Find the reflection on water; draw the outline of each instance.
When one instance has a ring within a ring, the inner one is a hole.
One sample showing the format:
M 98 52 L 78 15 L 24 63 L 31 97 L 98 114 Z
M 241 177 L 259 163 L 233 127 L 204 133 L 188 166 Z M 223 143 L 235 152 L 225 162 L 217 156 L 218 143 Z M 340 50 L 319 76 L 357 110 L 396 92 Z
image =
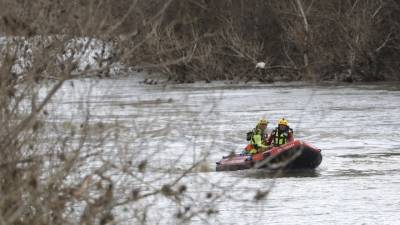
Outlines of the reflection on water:
M 278 170 L 278 171 L 262 169 L 250 169 L 252 170 L 243 171 L 239 172 L 238 175 L 243 177 L 259 179 L 273 178 L 271 179 L 280 178 L 289 178 L 291 177 L 296 178 L 300 178 L 305 177 L 303 178 L 312 177 L 316 177 L 320 176 L 320 174 L 318 169 L 303 170 Z
M 336 172 L 335 176 L 353 177 L 364 176 L 369 176 L 384 175 L 388 172 L 387 171 L 373 170 L 367 170 L 369 171 L 361 170 L 351 169 L 347 169 L 345 170 L 341 170 Z
M 394 157 L 398 157 L 400 156 L 400 152 L 390 152 L 386 153 L 377 153 L 359 154 L 352 154 L 340 155 L 337 157 L 350 158 L 385 158 Z

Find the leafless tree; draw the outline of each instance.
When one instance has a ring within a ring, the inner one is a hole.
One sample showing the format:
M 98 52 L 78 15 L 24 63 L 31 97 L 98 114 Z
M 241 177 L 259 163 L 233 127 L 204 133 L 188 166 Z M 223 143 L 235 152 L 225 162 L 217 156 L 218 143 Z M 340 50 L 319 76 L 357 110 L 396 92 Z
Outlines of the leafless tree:
M 161 2 L 121 1 L 119 5 L 112 1 L 59 1 L 55 2 L 45 1 L 1 1 L 2 35 L 1 39 L 0 118 L 1 127 L 0 136 L 0 196 L 0 224 L 111 224 L 120 223 L 114 214 L 116 210 L 122 212 L 124 207 L 131 207 L 130 214 L 126 219 L 143 224 L 162 220 L 162 214 L 157 218 L 149 219 L 155 201 L 165 200 L 174 206 L 176 223 L 182 223 L 193 217 L 207 217 L 217 213 L 211 203 L 217 199 L 218 195 L 203 196 L 204 200 L 200 203 L 185 194 L 189 188 L 183 181 L 189 173 L 198 169 L 207 156 L 200 157 L 189 167 L 178 173 L 168 173 L 169 168 L 150 167 L 146 157 L 138 157 L 146 138 L 148 124 L 136 125 L 132 145 L 126 146 L 119 144 L 122 129 L 128 129 L 118 123 L 105 123 L 93 120 L 88 102 L 82 96 L 85 106 L 80 112 L 84 115 L 83 120 L 58 122 L 55 118 L 55 110 L 59 105 L 55 97 L 60 90 L 68 85 L 73 87 L 76 79 L 87 77 L 94 79 L 112 75 L 114 70 L 127 68 L 122 64 L 129 62 L 136 65 L 161 68 L 179 63 L 193 57 L 189 54 L 171 56 L 161 61 L 155 62 L 148 59 L 161 58 L 160 55 L 143 55 L 144 47 L 158 43 L 159 33 L 168 34 L 170 27 L 161 26 L 167 9 L 172 1 Z M 171 174 L 167 178 L 151 180 L 146 175 L 146 171 L 162 169 L 157 177 L 163 177 L 167 174 Z M 179 44 L 171 36 L 169 49 L 165 44 L 158 49 L 166 52 L 171 51 Z M 107 152 L 106 144 L 111 144 L 116 147 L 111 152 Z M 137 19 L 131 23 L 127 21 L 128 17 Z

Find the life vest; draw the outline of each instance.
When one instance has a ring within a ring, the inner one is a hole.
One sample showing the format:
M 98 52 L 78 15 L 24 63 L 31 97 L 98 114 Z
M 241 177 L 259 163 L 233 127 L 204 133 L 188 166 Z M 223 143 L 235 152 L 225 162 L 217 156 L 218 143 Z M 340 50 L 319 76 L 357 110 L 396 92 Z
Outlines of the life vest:
M 247 133 L 248 138 L 250 142 L 246 147 L 245 150 L 253 154 L 256 153 L 257 153 L 257 151 L 260 147 L 264 147 L 266 145 L 265 134 L 264 132 L 259 129 L 256 128 L 252 130 L 252 131 Z M 260 142 L 260 144 L 257 144 L 257 142 Z M 255 137 L 256 135 L 260 137 Z
M 290 128 L 286 129 L 285 131 L 281 131 L 277 128 L 275 128 L 272 133 L 271 135 L 273 135 L 273 145 L 275 146 L 279 146 L 284 144 L 287 143 L 287 142 L 289 135 L 293 133 L 293 130 Z
M 245 151 L 248 153 L 253 154 L 257 153 L 259 148 L 261 147 L 265 147 L 266 143 L 266 133 L 265 133 L 256 127 L 256 128 L 251 131 L 247 132 L 246 137 L 247 141 L 249 141 L 249 144 L 245 147 Z

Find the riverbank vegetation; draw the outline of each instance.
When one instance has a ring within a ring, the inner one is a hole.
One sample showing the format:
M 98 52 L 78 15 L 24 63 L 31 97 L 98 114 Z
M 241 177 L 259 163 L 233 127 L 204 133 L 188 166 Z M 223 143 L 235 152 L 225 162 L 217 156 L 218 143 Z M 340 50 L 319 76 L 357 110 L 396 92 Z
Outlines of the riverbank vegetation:
M 44 1 L 35 2 L 23 1 L 2 3 L 2 8 L 6 9 L 2 16 L 2 34 L 29 36 L 48 34 L 61 34 L 73 37 L 91 37 L 105 40 L 112 45 L 114 51 L 112 56 L 99 61 L 118 61 L 135 68 L 161 72 L 172 81 L 181 82 L 223 80 L 257 80 L 262 82 L 302 80 L 323 81 L 327 80 L 342 81 L 369 81 L 398 80 L 400 64 L 397 59 L 400 55 L 400 3 L 393 0 L 374 1 L 370 0 L 360 1 L 356 0 L 314 1 L 295 0 L 273 1 L 245 0 L 235 1 L 224 1 L 210 0 L 194 1 L 172 0 L 167 1 L 149 0 L 120 0 L 115 2 L 105 1 L 96 4 L 92 1 L 75 1 L 51 3 Z M 265 62 L 265 68 L 255 68 L 257 62 Z
M 355 0 L 317 1 L 290 0 L 282 1 L 245 1 L 174 1 L 168 9 L 162 23 L 163 30 L 157 30 L 156 35 L 158 40 L 154 46 L 146 46 L 147 50 L 153 52 L 154 60 L 165 61 L 182 57 L 181 62 L 163 68 L 173 79 L 184 82 L 199 79 L 209 81 L 217 79 L 248 80 L 253 79 L 265 82 L 276 80 L 309 80 L 365 81 L 398 80 L 400 44 L 400 4 L 396 1 L 359 1 Z M 255 69 L 256 62 L 266 62 L 264 69 Z
M 145 49 L 154 57 L 153 61 L 165 62 L 174 59 L 182 59 L 179 63 L 162 68 L 172 79 L 184 82 L 199 79 L 209 81 L 217 79 L 244 80 L 254 79 L 264 82 L 276 80 L 310 80 L 365 81 L 398 80 L 400 44 L 400 4 L 396 1 L 374 1 L 370 0 L 362 1 L 353 0 L 317 1 L 290 0 L 282 1 L 245 1 L 174 1 L 167 10 L 161 24 L 162 30 L 156 29 L 157 41 L 152 45 L 146 45 Z M 265 69 L 256 69 L 255 64 L 261 61 L 266 63 Z

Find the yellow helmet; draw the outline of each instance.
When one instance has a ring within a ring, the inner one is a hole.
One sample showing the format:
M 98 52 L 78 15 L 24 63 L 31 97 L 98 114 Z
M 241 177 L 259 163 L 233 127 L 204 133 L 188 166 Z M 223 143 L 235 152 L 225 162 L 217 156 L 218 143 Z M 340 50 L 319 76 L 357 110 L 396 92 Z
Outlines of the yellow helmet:
M 264 119 L 260 119 L 257 125 L 268 125 L 268 120 Z
M 282 118 L 278 120 L 278 125 L 283 125 L 288 126 L 288 121 L 286 119 Z

